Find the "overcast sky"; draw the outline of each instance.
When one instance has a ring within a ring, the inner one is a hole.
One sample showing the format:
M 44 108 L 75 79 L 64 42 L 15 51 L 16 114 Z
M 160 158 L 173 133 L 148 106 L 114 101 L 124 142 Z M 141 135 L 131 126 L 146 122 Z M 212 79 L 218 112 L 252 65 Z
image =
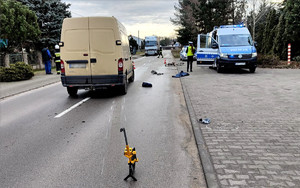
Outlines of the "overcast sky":
M 140 38 L 144 38 L 146 36 L 153 35 L 169 37 L 175 37 L 175 31 L 176 27 L 170 21 L 170 17 L 174 18 L 174 11 L 175 13 L 174 5 L 178 5 L 178 0 L 61 0 L 64 2 L 71 4 L 70 10 L 72 14 L 72 17 L 102 16 L 113 16 L 117 18 L 127 29 L 128 35 L 138 36 L 138 30 Z

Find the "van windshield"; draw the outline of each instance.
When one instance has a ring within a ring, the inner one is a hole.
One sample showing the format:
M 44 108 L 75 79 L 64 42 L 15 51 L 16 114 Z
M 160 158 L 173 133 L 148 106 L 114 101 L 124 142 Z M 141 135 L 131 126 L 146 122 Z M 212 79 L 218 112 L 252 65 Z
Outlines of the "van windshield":
M 155 41 L 146 41 L 145 47 L 146 46 L 156 46 L 157 44 L 157 42 Z
M 250 34 L 240 34 L 236 35 L 220 35 L 219 38 L 219 43 L 221 47 L 239 46 L 252 46 L 253 44 L 252 39 Z

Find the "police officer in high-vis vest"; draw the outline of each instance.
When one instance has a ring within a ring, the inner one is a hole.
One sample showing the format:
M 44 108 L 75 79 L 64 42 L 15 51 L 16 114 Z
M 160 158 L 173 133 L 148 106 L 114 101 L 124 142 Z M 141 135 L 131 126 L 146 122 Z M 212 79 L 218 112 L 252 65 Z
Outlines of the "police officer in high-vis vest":
M 55 45 L 55 58 L 56 68 L 57 74 L 60 74 L 61 73 L 61 69 L 60 56 L 60 50 L 58 45 Z
M 195 48 L 193 46 L 193 41 L 192 43 L 190 40 L 189 45 L 186 50 L 187 56 L 187 72 L 189 72 L 189 68 L 190 68 L 190 72 L 192 72 L 192 68 L 193 58 L 195 52 Z

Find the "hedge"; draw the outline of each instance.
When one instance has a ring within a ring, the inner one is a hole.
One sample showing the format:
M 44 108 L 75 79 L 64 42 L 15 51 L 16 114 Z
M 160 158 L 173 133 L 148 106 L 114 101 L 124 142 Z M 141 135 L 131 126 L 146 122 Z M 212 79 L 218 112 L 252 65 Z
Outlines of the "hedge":
M 23 62 L 18 62 L 14 64 L 9 65 L 11 66 L 9 67 L 0 67 L 0 81 L 3 82 L 8 82 L 15 81 L 26 80 L 31 79 L 34 75 L 34 73 L 32 68 L 30 65 L 26 64 Z

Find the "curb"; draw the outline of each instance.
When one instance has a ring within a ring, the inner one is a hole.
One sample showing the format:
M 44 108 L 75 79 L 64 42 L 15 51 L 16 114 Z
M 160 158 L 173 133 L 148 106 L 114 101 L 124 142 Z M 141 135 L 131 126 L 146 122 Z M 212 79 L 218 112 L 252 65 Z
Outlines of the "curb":
M 208 188 L 219 188 L 220 186 L 217 179 L 216 175 L 215 170 L 211 161 L 211 158 L 206 145 L 198 122 L 197 121 L 195 113 L 191 103 L 189 95 L 180 77 L 180 80 L 181 84 L 188 110 L 189 115 L 193 130 L 198 150 L 199 155 L 203 169 L 206 182 Z
M 59 82 L 61 81 L 52 81 L 54 82 L 50 82 L 42 85 L 36 86 L 32 88 L 25 90 L 24 90 L 11 94 L 1 97 L 0 96 L 0 100 L 2 100 L 6 98 L 21 94 L 27 92 L 38 89 L 44 87 L 54 84 L 58 83 Z

